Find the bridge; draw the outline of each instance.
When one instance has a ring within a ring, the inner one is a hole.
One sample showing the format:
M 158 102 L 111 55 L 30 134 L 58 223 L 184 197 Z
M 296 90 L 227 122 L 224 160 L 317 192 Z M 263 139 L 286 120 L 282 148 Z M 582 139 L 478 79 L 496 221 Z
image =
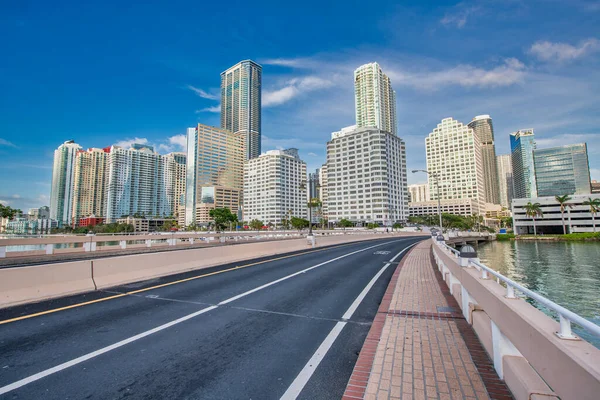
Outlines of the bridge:
M 560 317 L 560 324 L 523 300 L 523 295 L 538 296 L 483 265 L 474 255 L 458 253 L 444 242 L 422 235 L 390 233 L 354 233 L 319 237 L 315 249 L 303 237 L 236 242 L 194 248 L 187 244 L 165 245 L 160 252 L 104 256 L 97 248 L 95 258 L 0 268 L 0 398 L 206 398 L 315 399 L 398 398 L 595 399 L 600 391 L 600 350 L 575 335 L 570 329 L 573 322 L 594 333 L 598 327 L 548 301 Z

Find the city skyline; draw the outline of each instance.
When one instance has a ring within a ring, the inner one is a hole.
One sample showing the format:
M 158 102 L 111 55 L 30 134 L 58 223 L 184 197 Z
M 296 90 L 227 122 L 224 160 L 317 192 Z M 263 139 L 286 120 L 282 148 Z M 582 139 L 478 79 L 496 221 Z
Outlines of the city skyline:
M 288 46 L 304 34 L 290 27 L 285 37 L 274 37 L 244 24 L 202 48 L 202 55 L 212 54 L 216 57 L 193 56 L 195 45 L 168 32 L 127 33 L 116 47 L 105 48 L 106 39 L 96 36 L 104 29 L 89 22 L 84 4 L 44 21 L 48 6 L 42 4 L 37 10 L 8 9 L 0 28 L 1 34 L 18 38 L 4 51 L 12 55 L 3 65 L 5 73 L 0 79 L 6 94 L 0 102 L 0 165 L 0 202 L 23 210 L 49 204 L 53 152 L 59 144 L 71 138 L 87 148 L 135 141 L 153 144 L 160 154 L 180 150 L 186 127 L 200 123 L 219 126 L 219 73 L 247 57 L 263 65 L 263 115 L 262 120 L 263 150 L 292 147 L 300 148 L 311 172 L 325 161 L 325 146 L 330 132 L 354 122 L 352 73 L 359 65 L 378 61 L 397 91 L 398 135 L 407 142 L 407 168 L 425 168 L 424 138 L 442 118 L 450 117 L 468 123 L 475 115 L 490 114 L 494 120 L 496 154 L 509 154 L 509 133 L 524 127 L 534 127 L 539 148 L 587 141 L 592 179 L 600 179 L 598 120 L 593 105 L 598 103 L 598 40 L 592 22 L 599 11 L 587 8 L 584 0 L 571 7 L 554 3 L 551 8 L 535 1 L 522 6 L 479 4 L 475 11 L 465 4 L 416 3 L 403 7 L 382 3 L 385 13 L 373 11 L 376 32 L 359 35 L 339 29 L 339 21 L 326 12 L 315 21 L 328 41 L 316 40 L 317 32 L 310 32 L 302 47 Z M 503 36 L 513 31 L 509 27 L 533 22 L 542 17 L 547 23 L 530 35 L 517 35 L 513 43 L 504 43 Z M 79 33 L 88 41 L 89 54 L 80 50 L 78 45 L 66 41 L 61 25 L 68 27 L 69 38 Z M 410 29 L 401 39 L 389 31 L 390 18 Z M 190 38 L 209 35 L 211 27 L 185 27 Z M 562 19 L 577 18 L 578 25 L 560 37 Z M 342 6 L 343 17 L 362 15 L 365 11 Z M 29 53 L 45 59 L 44 69 L 29 61 Z M 227 40 L 232 44 L 226 55 L 217 49 Z M 481 40 L 473 39 L 484 25 L 495 33 L 485 31 Z M 409 175 L 409 183 L 424 182 L 423 177 Z M 135 6 L 130 11 L 134 27 L 138 23 Z M 139 49 L 131 50 L 134 37 L 141 40 Z M 122 36 L 124 27 L 116 23 L 115 35 Z M 57 47 L 47 46 L 46 40 L 58 41 Z M 481 56 L 476 60 L 467 57 L 476 51 Z M 267 11 L 266 4 L 253 12 Z M 194 11 L 191 3 L 184 14 Z M 496 15 L 503 18 L 475 18 Z M 419 33 L 410 27 L 419 25 Z

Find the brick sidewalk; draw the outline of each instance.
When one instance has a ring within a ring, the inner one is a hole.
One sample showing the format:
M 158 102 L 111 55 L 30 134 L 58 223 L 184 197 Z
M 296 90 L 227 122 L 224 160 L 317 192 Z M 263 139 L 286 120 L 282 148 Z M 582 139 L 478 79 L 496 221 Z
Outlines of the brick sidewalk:
M 496 374 L 489 359 L 470 326 L 463 317 L 459 307 L 447 289 L 440 273 L 432 265 L 430 240 L 417 245 L 404 258 L 393 275 L 373 324 L 364 344 L 344 395 L 345 399 L 512 399 L 511 394 Z

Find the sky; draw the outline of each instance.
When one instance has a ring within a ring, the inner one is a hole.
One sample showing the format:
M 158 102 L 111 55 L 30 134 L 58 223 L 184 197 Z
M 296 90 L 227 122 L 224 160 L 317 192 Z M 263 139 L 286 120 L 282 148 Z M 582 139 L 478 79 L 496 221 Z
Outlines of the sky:
M 297 147 L 311 171 L 325 162 L 326 144 L 332 132 L 354 123 L 353 71 L 362 64 L 377 61 L 391 80 L 397 96 L 398 134 L 406 141 L 408 170 L 426 168 L 424 140 L 443 118 L 452 117 L 467 124 L 475 115 L 490 114 L 493 120 L 497 155 L 509 153 L 509 132 L 534 127 L 538 148 L 587 141 L 592 179 L 600 178 L 600 0 L 375 1 L 236 1 L 222 2 L 196 1 L 25 1 L 0 1 L 0 203 L 25 210 L 49 204 L 53 151 L 63 142 L 72 138 L 84 148 L 139 142 L 152 144 L 161 153 L 183 150 L 185 129 L 198 123 L 218 126 L 220 73 L 241 60 L 251 59 L 263 65 L 263 103 L 262 150 Z M 409 183 L 425 182 L 425 176 L 409 173 Z

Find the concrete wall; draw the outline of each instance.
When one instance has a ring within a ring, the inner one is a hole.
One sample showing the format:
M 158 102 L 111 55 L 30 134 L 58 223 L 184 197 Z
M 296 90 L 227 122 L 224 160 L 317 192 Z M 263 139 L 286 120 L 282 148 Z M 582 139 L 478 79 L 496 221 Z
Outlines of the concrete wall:
M 452 292 L 461 291 L 460 304 L 466 319 L 470 322 L 493 361 L 499 376 L 505 381 L 517 400 L 552 396 L 564 399 L 598 400 L 600 391 L 600 350 L 583 340 L 564 340 L 555 335 L 559 328 L 559 324 L 524 300 L 506 298 L 506 289 L 494 280 L 481 278 L 481 272 L 474 268 L 460 266 L 460 259 L 437 244 L 432 244 L 433 254 L 439 269 L 448 276 L 446 282 L 452 282 Z

